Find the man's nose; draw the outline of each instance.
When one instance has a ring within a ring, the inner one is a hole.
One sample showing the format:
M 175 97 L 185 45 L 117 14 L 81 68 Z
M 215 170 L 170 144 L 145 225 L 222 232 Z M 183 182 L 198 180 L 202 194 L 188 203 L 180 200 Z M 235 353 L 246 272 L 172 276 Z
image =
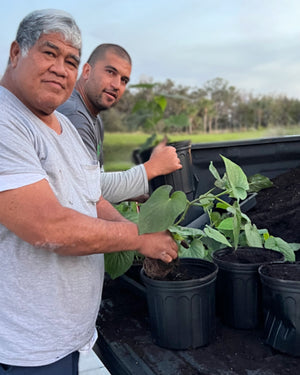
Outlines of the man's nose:
M 57 57 L 59 58 L 56 58 L 51 67 L 50 70 L 54 72 L 58 75 L 62 76 L 66 76 L 66 67 L 65 62 L 63 58 Z
M 113 87 L 113 88 L 118 89 L 119 89 L 119 88 L 121 84 L 121 77 L 117 75 L 116 75 L 112 78 L 111 83 Z

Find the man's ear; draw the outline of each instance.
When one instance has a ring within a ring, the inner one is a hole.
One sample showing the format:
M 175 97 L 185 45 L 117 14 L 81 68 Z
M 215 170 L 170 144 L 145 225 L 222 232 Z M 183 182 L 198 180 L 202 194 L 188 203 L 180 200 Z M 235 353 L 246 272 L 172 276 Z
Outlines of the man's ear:
M 86 63 L 83 65 L 82 72 L 81 76 L 86 80 L 88 79 L 92 69 L 91 65 L 87 63 Z
M 21 50 L 19 45 L 17 41 L 13 41 L 15 42 L 12 42 L 10 50 L 10 64 L 13 68 L 14 67 L 16 66 L 21 55 Z

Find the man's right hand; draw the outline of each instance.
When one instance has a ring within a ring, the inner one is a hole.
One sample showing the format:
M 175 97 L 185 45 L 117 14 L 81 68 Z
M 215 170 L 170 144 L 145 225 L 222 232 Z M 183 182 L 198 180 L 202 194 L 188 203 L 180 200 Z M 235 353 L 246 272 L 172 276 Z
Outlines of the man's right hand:
M 167 140 L 165 139 L 161 142 L 154 148 L 148 161 L 144 163 L 144 165 L 149 181 L 155 177 L 168 174 L 182 168 L 182 166 L 178 157 L 175 147 L 171 146 L 167 146 Z
M 137 248 L 138 252 L 147 257 L 155 259 L 159 259 L 167 263 L 171 262 L 172 260 L 177 258 L 178 254 L 178 246 L 172 237 L 169 231 L 163 231 L 165 232 L 160 232 L 140 235 L 139 238 L 140 242 L 140 246 Z

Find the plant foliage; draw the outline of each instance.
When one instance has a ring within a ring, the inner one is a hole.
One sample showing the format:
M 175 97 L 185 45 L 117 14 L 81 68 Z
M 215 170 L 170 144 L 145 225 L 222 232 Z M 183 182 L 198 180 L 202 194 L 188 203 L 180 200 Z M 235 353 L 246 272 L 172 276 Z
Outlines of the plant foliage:
M 300 244 L 290 244 L 278 237 L 271 236 L 266 229 L 258 229 L 246 214 L 242 212 L 242 202 L 252 193 L 256 193 L 262 189 L 272 186 L 272 182 L 268 178 L 258 174 L 248 179 L 241 167 L 227 158 L 221 155 L 226 170 L 222 178 L 212 162 L 208 168 L 215 179 L 215 187 L 192 201 L 188 200 L 182 191 L 172 192 L 172 186 L 164 185 L 156 189 L 145 203 L 141 204 L 137 222 L 140 234 L 169 230 L 179 246 L 179 257 L 185 257 L 202 258 L 211 260 L 212 253 L 216 250 L 227 247 L 239 248 L 244 246 L 251 247 L 262 247 L 282 252 L 287 261 L 295 261 L 294 251 L 300 248 Z M 180 226 L 191 206 L 200 206 L 208 217 L 208 223 L 201 229 L 185 227 Z M 116 271 L 114 267 L 122 269 L 129 268 L 129 264 L 133 257 L 121 255 L 123 259 L 106 262 L 106 271 L 113 277 L 120 275 L 123 271 Z M 105 254 L 105 257 L 115 257 L 110 254 Z M 122 266 L 122 262 L 127 265 Z

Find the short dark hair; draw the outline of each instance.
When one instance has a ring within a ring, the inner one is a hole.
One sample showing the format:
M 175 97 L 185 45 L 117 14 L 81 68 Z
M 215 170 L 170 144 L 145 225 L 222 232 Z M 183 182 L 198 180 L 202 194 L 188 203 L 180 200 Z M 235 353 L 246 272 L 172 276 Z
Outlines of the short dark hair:
M 120 45 L 108 43 L 104 43 L 106 44 L 101 44 L 96 47 L 88 59 L 87 63 L 91 65 L 92 66 L 94 66 L 97 61 L 105 58 L 106 51 L 110 51 L 114 53 L 120 57 L 126 60 L 132 65 L 132 61 L 130 56 L 126 50 L 122 47 Z

